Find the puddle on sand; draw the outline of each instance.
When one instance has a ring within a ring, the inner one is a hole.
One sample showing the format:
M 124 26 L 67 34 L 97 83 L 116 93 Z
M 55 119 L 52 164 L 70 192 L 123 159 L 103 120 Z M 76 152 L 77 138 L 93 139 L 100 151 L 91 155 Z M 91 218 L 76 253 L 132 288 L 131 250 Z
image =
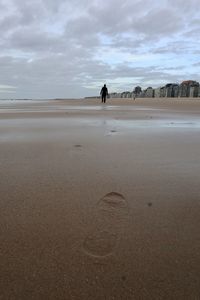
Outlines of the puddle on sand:
M 105 136 L 116 136 L 127 133 L 130 134 L 136 132 L 141 133 L 143 132 L 148 133 L 148 131 L 155 132 L 166 130 L 173 132 L 173 130 L 200 130 L 200 121 L 186 122 L 187 121 L 156 120 L 119 120 L 111 119 L 107 120 L 100 118 L 89 118 L 91 119 L 73 117 L 71 118 L 46 118 L 38 120 L 37 118 L 32 119 L 6 119 L 0 120 L 0 143 L 3 143 L 11 141 L 40 140 L 44 140 L 59 139 L 64 137 L 66 138 L 70 129 L 80 133 L 83 129 L 88 134 L 89 130 L 94 130 L 97 134 L 102 132 L 106 133 Z M 101 131 L 95 131 L 99 129 Z
M 29 118 L 11 119 L 0 119 L 1 129 L 15 128 L 16 129 L 30 128 L 35 129 L 44 128 L 48 129 L 65 128 L 65 127 L 69 128 L 73 127 L 76 128 L 80 126 L 91 127 L 103 127 L 113 132 L 118 131 L 119 128 L 126 129 L 143 128 L 147 129 L 150 128 L 154 129 L 159 128 L 177 128 L 200 129 L 200 122 L 197 118 L 191 120 L 181 119 L 177 120 L 169 119 L 170 120 L 164 119 L 165 120 L 159 119 L 138 120 L 130 119 L 126 120 L 122 119 L 117 119 L 105 118 L 97 117 L 93 116 L 88 119 L 84 117 L 71 116 L 67 118 L 63 117 L 45 118 L 41 118 L 38 122 L 38 118 L 34 118 L 28 119 Z
M 113 105 L 67 105 L 69 104 L 63 105 L 50 104 L 48 105 L 41 105 L 44 103 L 42 103 L 37 106 L 38 105 L 31 106 L 31 104 L 35 103 L 39 104 L 39 101 L 22 102 L 9 101 L 11 102 L 2 101 L 0 104 L 0 113 L 5 113 L 18 112 L 22 113 L 31 112 L 40 112 L 65 111 L 63 112 L 72 111 L 151 111 L 151 112 L 155 111 L 162 110 L 162 109 L 147 107 L 136 106 L 130 105 L 121 106 Z M 21 105 L 18 104 L 23 104 L 23 106 Z
M 126 129 L 143 128 L 147 129 L 148 128 L 156 129 L 157 128 L 181 128 L 196 129 L 200 128 L 200 121 L 196 120 L 192 122 L 187 122 L 183 120 L 174 121 L 168 120 L 155 120 L 151 119 L 147 120 L 134 120 L 110 119 L 90 118 L 89 120 L 85 118 L 79 118 L 81 117 L 77 118 L 71 118 L 69 122 L 75 126 L 85 125 L 88 126 L 101 127 L 116 128 L 115 130 L 111 129 L 112 132 L 116 131 L 117 132 L 119 128 Z

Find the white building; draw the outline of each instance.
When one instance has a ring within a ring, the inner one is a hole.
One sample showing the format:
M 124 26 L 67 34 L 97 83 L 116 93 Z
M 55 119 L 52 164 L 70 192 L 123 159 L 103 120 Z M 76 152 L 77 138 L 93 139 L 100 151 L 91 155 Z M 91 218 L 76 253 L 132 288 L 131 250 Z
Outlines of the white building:
M 160 86 L 159 88 L 154 89 L 154 96 L 155 98 L 159 98 L 161 94 L 160 88 L 161 90 Z
M 153 98 L 154 96 L 154 89 L 152 87 L 148 87 L 145 92 L 145 97 L 149 98 Z

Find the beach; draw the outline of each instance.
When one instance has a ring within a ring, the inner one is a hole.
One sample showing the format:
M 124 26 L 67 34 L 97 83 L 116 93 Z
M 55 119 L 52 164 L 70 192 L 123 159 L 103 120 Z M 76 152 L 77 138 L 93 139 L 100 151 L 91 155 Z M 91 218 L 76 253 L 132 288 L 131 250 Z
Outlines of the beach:
M 0 106 L 0 274 L 0 300 L 56 299 L 82 300 L 183 299 L 200 299 L 200 197 L 199 193 L 200 177 L 200 99 L 108 99 L 106 104 L 102 104 L 100 99 L 18 101 L 1 101 Z

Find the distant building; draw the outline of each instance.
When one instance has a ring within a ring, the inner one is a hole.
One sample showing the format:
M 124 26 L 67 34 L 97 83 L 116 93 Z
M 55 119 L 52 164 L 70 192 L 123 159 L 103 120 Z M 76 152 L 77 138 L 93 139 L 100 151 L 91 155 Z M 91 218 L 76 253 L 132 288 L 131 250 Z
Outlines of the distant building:
M 196 82 L 196 83 L 190 86 L 189 93 L 189 97 L 198 97 L 199 91 L 199 83 Z
M 165 88 L 165 97 L 178 97 L 179 90 L 179 86 L 178 84 L 170 83 L 166 85 Z
M 140 98 L 165 98 L 170 97 L 168 98 L 181 97 L 200 97 L 200 86 L 198 82 L 196 81 L 190 80 L 186 80 L 188 81 L 183 81 L 180 85 L 176 83 L 169 83 L 162 87 L 157 87 L 159 88 L 154 89 L 151 87 L 147 87 L 149 88 L 142 90 L 141 86 L 136 86 L 133 90 L 132 92 L 128 91 L 125 91 L 121 93 L 110 93 L 109 96 L 111 98 L 135 98 L 133 97 Z
M 166 86 L 162 87 L 160 89 L 160 97 L 166 97 Z
M 145 91 L 145 97 L 148 98 L 153 98 L 154 96 L 154 89 L 152 87 L 148 87 Z
M 179 85 L 178 84 L 174 84 L 173 86 L 172 97 L 178 97 L 179 95 Z
M 136 97 L 140 97 L 142 92 L 142 88 L 140 86 L 136 86 L 133 92 L 135 96 Z
M 194 87 L 190 87 L 189 92 L 189 96 L 190 98 L 195 96 L 193 96 L 194 94 L 194 90 L 195 88 Z
M 141 92 L 137 97 L 141 98 L 145 98 L 146 92 L 146 90 L 142 90 Z
M 156 98 L 160 98 L 160 88 L 161 90 L 160 86 L 159 88 L 154 89 L 154 97 Z
M 133 97 L 133 93 L 128 91 L 126 91 L 121 94 L 121 98 L 132 98 Z
M 170 83 L 168 84 L 166 84 L 165 89 L 165 93 L 164 97 L 171 97 L 172 91 L 172 84 Z
M 191 80 L 186 80 L 188 81 L 184 81 L 180 84 L 179 93 L 179 97 L 193 97 L 198 95 L 198 91 L 199 83 L 195 81 Z
M 121 93 L 111 93 L 109 94 L 110 98 L 121 98 Z

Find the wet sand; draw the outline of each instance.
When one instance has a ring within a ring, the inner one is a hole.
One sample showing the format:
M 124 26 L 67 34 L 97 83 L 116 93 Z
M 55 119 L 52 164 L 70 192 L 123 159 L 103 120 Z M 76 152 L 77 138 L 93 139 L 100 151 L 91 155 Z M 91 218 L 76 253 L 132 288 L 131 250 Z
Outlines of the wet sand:
M 0 102 L 0 272 L 0 299 L 28 300 L 32 299 L 107 300 L 158 299 L 200 299 L 200 197 L 199 193 L 200 173 L 200 99 L 166 99 L 108 100 L 105 106 L 97 100 L 77 100 L 4 102 Z

